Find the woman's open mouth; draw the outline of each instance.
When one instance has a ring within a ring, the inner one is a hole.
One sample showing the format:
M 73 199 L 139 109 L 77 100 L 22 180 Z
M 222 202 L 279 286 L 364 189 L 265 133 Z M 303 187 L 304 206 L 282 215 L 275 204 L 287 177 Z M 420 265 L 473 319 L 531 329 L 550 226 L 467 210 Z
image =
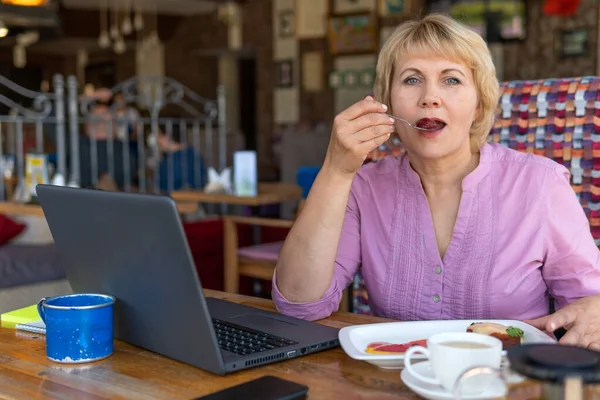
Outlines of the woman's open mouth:
M 439 131 L 445 127 L 446 123 L 442 120 L 435 118 L 423 118 L 419 120 L 418 120 L 416 124 L 417 127 L 425 129 L 432 132 Z

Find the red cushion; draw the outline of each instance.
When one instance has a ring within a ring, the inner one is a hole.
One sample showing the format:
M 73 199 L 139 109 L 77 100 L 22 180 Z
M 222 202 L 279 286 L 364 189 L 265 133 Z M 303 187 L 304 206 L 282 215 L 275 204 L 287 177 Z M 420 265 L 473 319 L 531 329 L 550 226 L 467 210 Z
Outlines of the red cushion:
M 193 222 L 184 222 L 183 225 L 188 242 L 202 286 L 207 289 L 220 290 L 224 290 L 224 273 L 223 269 L 224 261 L 224 244 L 223 221 L 220 219 L 212 219 Z M 240 246 L 246 246 L 252 244 L 252 230 L 250 226 L 238 225 L 238 240 Z M 245 294 L 252 294 L 252 286 L 251 282 L 244 282 L 240 279 L 240 293 Z
M 264 243 L 283 241 L 285 240 L 289 232 L 290 228 L 269 227 L 261 226 L 261 242 Z
M 205 220 L 193 222 L 184 222 L 183 227 L 189 243 L 192 254 L 198 254 L 217 253 L 222 252 L 223 240 L 223 222 L 219 219 L 215 219 L 213 220 Z
M 202 286 L 207 289 L 224 290 L 223 266 L 224 265 L 223 224 L 222 219 L 213 219 L 194 222 L 183 222 L 183 226 Z M 261 227 L 261 238 L 263 242 L 279 241 L 284 239 L 290 229 L 280 228 Z M 253 233 L 252 226 L 244 224 L 238 224 L 238 247 L 245 247 L 253 244 Z M 243 276 L 239 280 L 239 294 L 254 295 L 253 287 L 255 279 Z M 271 281 L 263 282 L 262 288 L 263 293 L 271 293 Z
M 13 220 L 6 216 L 0 214 L 0 246 L 5 244 L 23 232 L 26 226 Z

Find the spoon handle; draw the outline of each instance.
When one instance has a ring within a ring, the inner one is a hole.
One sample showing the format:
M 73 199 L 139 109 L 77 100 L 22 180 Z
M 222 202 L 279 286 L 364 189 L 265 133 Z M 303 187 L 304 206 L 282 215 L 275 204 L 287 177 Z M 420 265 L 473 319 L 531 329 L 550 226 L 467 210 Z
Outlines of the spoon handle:
M 390 114 L 386 114 L 389 116 L 394 119 L 399 120 L 406 123 L 407 124 L 412 127 L 414 127 L 413 125 L 406 120 L 396 116 Z
M 397 120 L 399 120 L 405 123 L 409 126 L 414 129 L 426 131 L 428 131 L 431 129 L 422 128 L 414 125 L 410 123 L 406 120 L 402 118 L 390 114 L 386 114 L 393 118 Z
M 414 125 L 410 123 L 406 120 L 402 118 L 390 114 L 386 114 L 389 116 L 393 118 L 404 122 L 412 128 L 417 130 L 426 131 L 435 131 L 438 129 L 436 128 L 424 128 Z

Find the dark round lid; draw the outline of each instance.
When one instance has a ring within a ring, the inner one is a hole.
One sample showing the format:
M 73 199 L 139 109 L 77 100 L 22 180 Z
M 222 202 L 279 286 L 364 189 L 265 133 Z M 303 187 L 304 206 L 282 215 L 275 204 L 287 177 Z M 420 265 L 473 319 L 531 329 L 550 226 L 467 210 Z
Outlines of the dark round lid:
M 583 382 L 590 383 L 595 383 L 600 382 L 600 352 L 596 352 L 585 348 L 553 344 L 530 344 L 513 347 L 507 351 L 507 355 L 511 368 L 518 373 L 530 378 L 545 381 L 559 382 L 564 380 L 567 376 L 578 376 L 582 378 Z
M 544 347 L 539 347 L 531 348 L 526 354 L 530 361 L 539 365 L 556 368 L 562 367 L 567 368 L 574 368 L 587 369 L 596 367 L 600 360 L 600 353 L 592 352 L 582 348 L 562 346 L 556 346 L 550 351 Z

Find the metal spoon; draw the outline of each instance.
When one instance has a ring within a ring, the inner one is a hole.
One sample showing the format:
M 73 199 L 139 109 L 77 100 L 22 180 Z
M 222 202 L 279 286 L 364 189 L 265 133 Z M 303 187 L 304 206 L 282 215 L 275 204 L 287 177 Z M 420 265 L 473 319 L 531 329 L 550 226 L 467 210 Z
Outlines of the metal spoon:
M 410 126 L 411 127 L 418 130 L 426 131 L 430 132 L 439 130 L 439 128 L 423 128 L 413 125 L 406 120 L 399 117 L 397 117 L 393 115 L 387 114 L 389 116 L 393 118 L 404 122 Z

